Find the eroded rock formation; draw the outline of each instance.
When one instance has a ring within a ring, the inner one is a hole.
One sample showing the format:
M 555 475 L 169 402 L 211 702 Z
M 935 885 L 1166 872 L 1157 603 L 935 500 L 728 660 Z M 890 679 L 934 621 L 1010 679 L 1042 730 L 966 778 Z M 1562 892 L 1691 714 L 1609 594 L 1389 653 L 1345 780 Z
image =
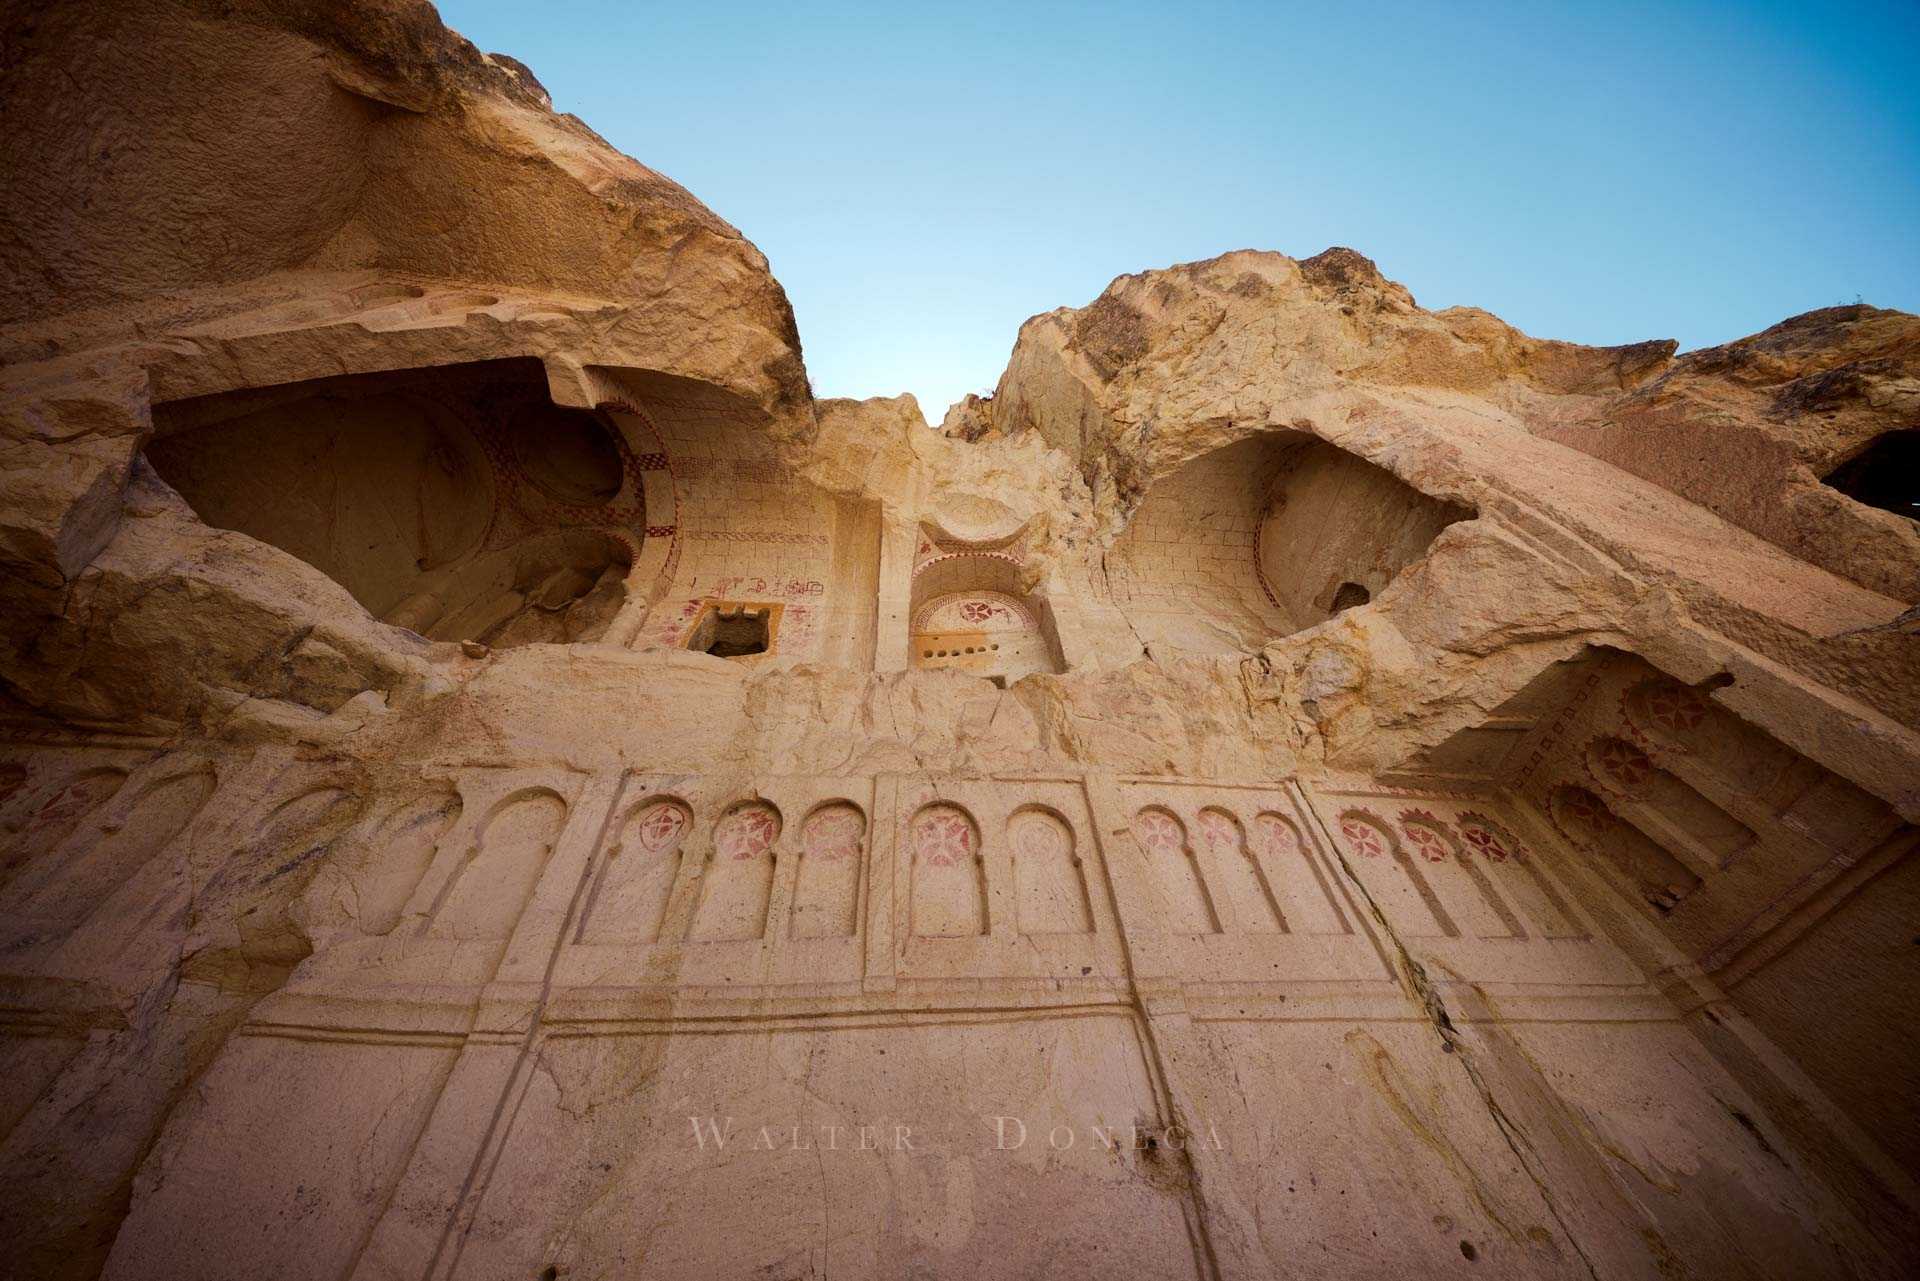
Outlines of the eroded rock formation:
M 1300 260 L 1256 251 L 1118 279 L 1094 302 L 1029 320 L 998 388 L 927 428 L 913 400 L 814 401 L 786 300 L 753 245 L 685 192 L 556 113 L 525 66 L 472 48 L 415 1 L 139 3 L 10 10 L 0 370 L 0 1055 L 0 1212 L 13 1276 L 1102 1275 L 1904 1276 L 1915 1268 L 1920 1054 L 1896 1030 L 1912 1002 L 1920 807 L 1920 528 L 1900 510 L 1920 383 L 1920 318 L 1835 308 L 1707 352 L 1543 342 L 1469 308 L 1430 313 L 1351 249 Z

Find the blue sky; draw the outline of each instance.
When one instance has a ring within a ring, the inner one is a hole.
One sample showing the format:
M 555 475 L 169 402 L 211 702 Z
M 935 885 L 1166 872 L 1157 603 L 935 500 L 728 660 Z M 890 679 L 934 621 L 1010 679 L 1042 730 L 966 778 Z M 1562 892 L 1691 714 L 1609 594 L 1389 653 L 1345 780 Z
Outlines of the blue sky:
M 934 422 L 961 393 L 991 389 L 1026 316 L 1092 300 L 1115 275 L 1255 246 L 1305 257 L 1337 243 L 1363 251 L 1428 307 L 1480 305 L 1534 335 L 1603 344 L 1671 336 L 1688 348 L 1728 341 L 1805 310 L 1855 300 L 1920 312 L 1920 4 L 1603 6 L 1170 4 L 673 4 L 446 0 L 442 17 L 479 45 L 526 61 L 563 109 L 581 115 L 614 145 L 679 181 L 759 244 L 792 299 L 817 395 L 916 394 Z

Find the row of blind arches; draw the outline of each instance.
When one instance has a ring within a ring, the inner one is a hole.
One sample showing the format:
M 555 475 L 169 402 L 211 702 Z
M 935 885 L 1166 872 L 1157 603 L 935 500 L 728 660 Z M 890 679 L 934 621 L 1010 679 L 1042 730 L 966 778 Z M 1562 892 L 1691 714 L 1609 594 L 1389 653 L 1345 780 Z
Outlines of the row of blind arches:
M 773 804 L 758 800 L 734 806 L 719 819 L 704 853 L 686 849 L 694 824 L 690 806 L 676 797 L 654 797 L 630 810 L 596 877 L 576 941 L 587 943 L 648 943 L 679 936 L 696 942 L 764 939 L 776 910 L 782 816 Z M 987 871 L 978 825 L 964 808 L 945 802 L 922 806 L 907 827 L 912 860 L 909 897 L 909 930 L 921 937 L 977 937 L 991 932 Z M 835 800 L 814 808 L 803 822 L 786 911 L 789 938 L 850 938 L 859 932 L 867 836 L 867 816 L 851 801 Z M 1071 825 L 1050 809 L 1027 805 L 1010 816 L 1006 829 L 1015 882 L 1012 904 L 1015 930 L 1026 935 L 1089 934 L 1095 928 L 1088 888 Z M 685 879 L 694 906 L 682 932 L 674 892 Z
M 655 795 L 628 809 L 597 871 L 575 941 L 585 943 L 650 943 L 680 937 L 695 941 L 742 941 L 766 938 L 773 910 L 783 816 L 774 804 L 756 800 L 733 805 L 715 822 L 705 851 L 687 849 L 695 825 L 692 809 L 678 797 Z M 789 938 L 848 938 L 857 933 L 867 828 L 865 812 L 850 800 L 831 800 L 814 807 L 801 823 L 798 866 L 784 912 Z M 685 879 L 691 909 L 675 906 L 675 890 Z
M 675 936 L 697 941 L 736 941 L 766 938 L 774 907 L 782 818 L 776 806 L 762 800 L 735 805 L 714 824 L 710 847 L 694 856 L 691 918 L 673 905 L 694 824 L 691 808 L 677 797 L 653 797 L 630 809 L 595 879 L 577 941 L 589 943 L 648 943 Z M 1009 931 L 1022 936 L 1085 935 L 1096 929 L 1090 887 L 1074 827 L 1054 810 L 1036 803 L 1019 807 L 1005 820 L 1005 862 L 990 858 L 978 824 L 966 807 L 938 800 L 918 808 L 907 826 L 907 930 L 920 938 L 978 938 L 994 933 L 996 909 L 1010 911 Z M 1212 806 L 1199 812 L 1200 846 L 1189 840 L 1186 823 L 1168 808 L 1148 805 L 1135 814 L 1134 833 L 1146 855 L 1168 931 L 1178 934 L 1346 934 L 1352 928 L 1289 818 L 1265 810 L 1254 817 L 1251 832 L 1236 814 Z M 859 930 L 867 832 L 866 815 L 851 801 L 836 800 L 814 808 L 802 824 L 798 860 L 786 906 L 789 938 L 852 938 Z M 1006 888 L 991 884 L 1002 873 L 1012 879 Z

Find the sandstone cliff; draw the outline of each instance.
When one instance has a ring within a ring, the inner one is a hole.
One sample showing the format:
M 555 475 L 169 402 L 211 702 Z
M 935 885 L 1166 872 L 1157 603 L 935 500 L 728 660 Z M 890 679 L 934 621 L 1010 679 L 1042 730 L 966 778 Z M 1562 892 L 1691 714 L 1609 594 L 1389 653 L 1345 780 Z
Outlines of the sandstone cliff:
M 1476 309 L 1426 310 L 1357 251 L 1245 252 L 1116 279 L 1096 300 L 1029 319 L 994 394 L 954 405 L 934 432 L 911 399 L 814 400 L 784 293 L 739 230 L 551 105 L 530 69 L 461 40 L 421 0 L 138 2 L 8 10 L 0 294 L 0 1210 L 11 1276 L 964 1274 L 1347 1275 L 1905 1275 L 1916 1256 L 1920 1056 L 1884 1032 L 1907 1014 L 1920 811 L 1920 526 L 1827 482 L 1916 426 L 1920 318 L 1863 306 L 1816 312 L 1707 352 L 1537 340 Z M 932 1116 L 949 1146 L 846 1165 L 812 1147 L 779 1164 L 685 1150 L 688 1108 L 784 1126 Z M 969 1127 L 1004 1111 L 1082 1134 L 1077 1148 L 982 1146 Z M 1103 1147 L 1089 1126 L 1152 1141 Z

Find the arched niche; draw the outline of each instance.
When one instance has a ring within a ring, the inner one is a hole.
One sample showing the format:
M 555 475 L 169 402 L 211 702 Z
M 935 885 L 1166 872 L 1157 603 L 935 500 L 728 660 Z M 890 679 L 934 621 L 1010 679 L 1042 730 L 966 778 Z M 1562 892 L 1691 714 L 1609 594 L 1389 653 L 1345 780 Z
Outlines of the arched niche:
M 1620 700 L 1627 730 L 1659 755 L 1662 765 L 1725 811 L 1749 815 L 1763 825 L 1775 817 L 1827 849 L 1841 851 L 1857 847 L 1894 821 L 1890 809 L 1877 798 L 1815 763 L 1693 688 L 1662 674 L 1635 682 Z
M 1658 914 L 1665 915 L 1700 887 L 1702 880 L 1674 855 L 1631 824 L 1618 817 L 1599 796 L 1586 789 L 1567 784 L 1557 785 L 1548 793 L 1548 812 L 1557 829 L 1578 847 L 1601 856 Z
M 639 464 L 621 430 L 603 413 L 552 404 L 540 361 L 521 359 L 325 379 L 155 405 L 155 434 L 145 458 L 209 525 L 241 532 L 294 555 L 338 582 L 373 616 L 436 640 L 475 640 L 498 646 L 599 638 L 625 599 L 625 583 L 648 528 Z
M 1394 929 L 1409 937 L 1456 937 L 1459 932 L 1417 864 L 1422 862 L 1409 854 L 1382 816 L 1360 809 L 1349 809 L 1340 815 L 1338 825 L 1340 840 L 1353 860 L 1350 864 Z
M 239 844 L 220 860 L 211 878 L 195 887 L 196 909 L 212 918 L 225 913 L 245 920 L 237 945 L 248 964 L 290 970 L 313 950 L 308 921 L 297 914 L 289 916 L 292 894 L 262 893 L 270 885 L 287 892 L 334 866 L 331 853 L 364 814 L 368 804 L 358 792 L 336 784 L 324 784 L 280 802 L 242 824 Z M 127 931 L 124 915 L 105 908 L 91 916 L 85 926 L 98 937 Z
M 1028 806 L 1017 811 L 1008 819 L 1008 835 L 1015 879 L 1016 932 L 1027 936 L 1091 933 L 1093 920 L 1085 876 L 1072 827 L 1056 813 L 1042 806 Z
M 354 882 L 360 928 L 365 934 L 385 935 L 399 925 L 405 906 L 430 868 L 439 843 L 460 816 L 463 804 L 457 792 L 450 789 L 409 798 L 377 814 L 367 828 L 352 841 L 358 869 Z
M 1520 917 L 1531 927 L 1530 932 L 1551 938 L 1585 938 L 1586 932 L 1554 884 L 1543 874 L 1527 847 L 1500 821 L 1477 811 L 1462 811 L 1458 816 L 1458 829 L 1467 858 L 1475 861 L 1485 876 L 1505 892 Z
M 1611 795 L 1614 810 L 1657 843 L 1692 862 L 1702 873 L 1721 870 L 1757 841 L 1754 832 L 1683 781 L 1657 765 L 1641 748 L 1617 736 L 1600 736 L 1588 743 L 1585 753 L 1586 766 L 1599 786 Z
M 1277 894 L 1238 817 L 1221 807 L 1207 807 L 1199 812 L 1197 819 L 1201 836 L 1213 858 L 1213 866 L 1222 878 L 1224 892 L 1233 905 L 1236 925 L 1240 932 L 1266 934 L 1286 932 L 1288 928 Z
M 961 551 L 935 554 L 916 566 L 910 603 L 909 656 L 911 667 L 956 670 L 1008 684 L 1030 673 L 1064 671 L 1056 633 L 1046 603 L 1023 592 L 1019 565 L 1012 555 L 999 551 Z
M 27 913 L 60 933 L 73 927 L 178 840 L 210 800 L 216 788 L 216 777 L 209 767 L 197 766 L 171 772 L 142 786 L 127 804 L 95 808 L 87 819 L 88 832 L 75 836 L 71 857 L 37 860 L 19 879 L 9 895 L 26 906 Z
M 1449 919 L 1464 933 L 1479 938 L 1524 937 L 1526 932 L 1480 868 L 1476 866 L 1450 824 L 1429 811 L 1414 809 L 1400 812 L 1398 819 L 1404 847 L 1420 864 L 1420 872 Z
M 1254 853 L 1267 870 L 1267 878 L 1281 907 L 1282 917 L 1289 932 L 1320 935 L 1350 934 L 1351 925 L 1318 870 L 1297 823 L 1286 815 L 1264 810 L 1254 816 L 1252 837 Z
M 478 826 L 473 843 L 432 911 L 428 931 L 437 937 L 507 942 L 538 883 L 567 819 L 568 805 L 556 792 L 542 786 L 523 789 L 499 801 Z
M 1215 935 L 1223 930 L 1215 898 L 1190 842 L 1184 822 L 1170 810 L 1161 806 L 1146 806 L 1136 813 L 1132 827 L 1159 890 L 1169 932 L 1192 936 Z
M 701 895 L 690 936 L 696 941 L 710 942 L 759 940 L 765 937 L 776 859 L 775 847 L 784 824 L 779 810 L 768 802 L 756 800 L 735 804 L 720 818 L 713 831 L 713 850 L 704 874 Z
M 916 937 L 945 938 L 986 936 L 990 930 L 985 869 L 979 830 L 971 815 L 957 805 L 942 802 L 926 805 L 916 812 L 908 827 L 910 862 L 910 931 Z
M 867 820 L 860 807 L 848 800 L 835 800 L 816 807 L 802 824 L 800 856 L 792 909 L 791 936 L 797 938 L 852 938 L 858 933 L 861 880 L 865 863 Z
M 31 865 L 55 851 L 87 818 L 115 797 L 129 774 L 119 766 L 95 766 L 72 771 L 42 788 L 29 787 L 27 771 L 14 765 L 14 788 L 0 820 L 0 888 Z
M 660 939 L 673 892 L 681 871 L 685 843 L 692 826 L 692 812 L 679 797 L 655 795 L 629 806 L 621 817 L 602 860 L 576 940 L 590 944 L 613 943 L 646 944 Z

